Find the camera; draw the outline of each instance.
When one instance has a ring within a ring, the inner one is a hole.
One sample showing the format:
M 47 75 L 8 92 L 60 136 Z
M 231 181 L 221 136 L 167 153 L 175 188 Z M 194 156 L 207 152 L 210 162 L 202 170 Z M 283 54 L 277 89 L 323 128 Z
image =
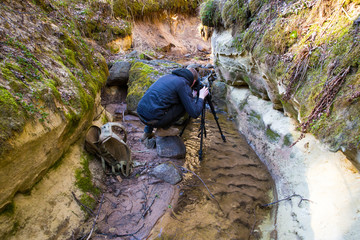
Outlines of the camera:
M 209 93 L 208 95 L 210 98 L 211 91 L 211 87 L 214 80 L 216 80 L 216 74 L 214 70 L 210 70 L 209 72 L 208 70 L 205 76 L 200 76 L 197 80 L 192 89 L 197 91 L 197 94 L 199 94 L 200 89 L 204 88 L 202 87 L 206 87 L 209 89 Z

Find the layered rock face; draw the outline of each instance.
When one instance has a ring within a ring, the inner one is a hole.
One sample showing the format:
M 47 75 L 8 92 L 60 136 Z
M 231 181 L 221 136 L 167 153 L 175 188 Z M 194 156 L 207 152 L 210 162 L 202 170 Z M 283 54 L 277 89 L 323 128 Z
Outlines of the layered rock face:
M 212 40 L 212 45 L 217 72 L 221 79 L 232 86 L 248 86 L 253 94 L 261 98 L 272 102 L 274 108 L 284 111 L 286 115 L 298 120 L 301 132 L 311 132 L 333 152 L 342 151 L 359 167 L 359 138 L 360 132 L 359 119 L 360 107 L 359 96 L 357 87 L 360 83 L 359 58 L 360 51 L 359 40 L 360 27 L 356 20 L 360 14 L 360 7 L 358 2 L 352 1 L 345 3 L 337 0 L 327 4 L 316 1 L 308 2 L 302 5 L 295 1 L 279 4 L 266 4 L 260 1 L 253 0 L 246 3 L 232 5 L 232 1 L 206 1 L 202 11 L 202 20 L 216 28 Z M 327 12 L 331 8 L 341 9 L 336 12 Z
M 202 14 L 203 24 L 213 27 L 212 46 L 217 75 L 221 81 L 227 84 L 228 110 L 236 121 L 240 130 L 268 168 L 276 184 L 276 200 L 283 200 L 272 205 L 276 224 L 271 235 L 272 239 L 354 239 L 359 237 L 357 230 L 359 215 L 355 209 L 359 208 L 359 144 L 360 126 L 359 115 L 360 107 L 356 87 L 360 85 L 359 60 L 359 27 L 356 22 L 360 12 L 360 3 L 350 1 L 346 3 L 335 1 L 328 3 L 320 1 L 307 2 L 302 5 L 295 1 L 278 4 L 267 4 L 253 0 L 247 3 L 230 4 L 235 1 L 208 1 L 203 5 Z M 328 7 L 341 10 L 327 13 Z
M 18 3 L 5 1 L 1 6 L 6 9 L 1 11 L 7 18 L 0 18 L 1 26 L 0 32 L 1 44 L 0 106 L 2 113 L 0 117 L 1 134 L 0 139 L 1 144 L 0 149 L 1 158 L 0 165 L 0 209 L 11 202 L 12 198 L 17 191 L 24 192 L 30 190 L 32 186 L 44 176 L 47 171 L 67 150 L 80 136 L 93 120 L 96 95 L 105 82 L 108 74 L 108 68 L 104 57 L 92 48 L 90 42 L 86 42 L 76 33 L 76 29 L 69 23 L 65 27 L 58 23 L 56 18 L 51 15 L 53 9 L 44 9 L 29 2 Z M 27 12 L 28 9 L 36 10 L 38 14 Z
M 3 1 L 1 5 L 0 32 L 0 188 L 0 239 L 46 239 L 70 236 L 84 219 L 85 215 L 74 201 L 72 191 L 82 200 L 85 200 L 84 189 L 80 189 L 77 182 L 86 175 L 75 173 L 88 166 L 81 164 L 83 153 L 81 140 L 85 130 L 90 126 L 95 116 L 101 117 L 98 111 L 100 103 L 100 89 L 105 83 L 108 73 L 108 68 L 104 56 L 99 52 L 104 52 L 102 48 L 82 37 L 65 6 L 47 1 Z M 68 149 L 76 149 L 73 155 Z M 69 165 L 64 167 L 63 162 Z

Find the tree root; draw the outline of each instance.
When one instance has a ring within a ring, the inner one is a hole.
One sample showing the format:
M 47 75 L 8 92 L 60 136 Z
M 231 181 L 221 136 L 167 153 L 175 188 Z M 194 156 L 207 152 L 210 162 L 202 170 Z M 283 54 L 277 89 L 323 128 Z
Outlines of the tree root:
M 349 66 L 334 77 L 330 81 L 326 81 L 323 89 L 315 99 L 319 99 L 316 105 L 308 117 L 306 122 L 304 122 L 300 125 L 301 129 L 301 135 L 298 140 L 295 141 L 290 147 L 294 146 L 298 142 L 303 138 L 311 125 L 316 121 L 325 113 L 329 116 L 330 114 L 330 109 L 337 93 L 338 93 L 343 84 L 348 73 L 351 67 Z
M 291 96 L 294 91 L 298 87 L 300 82 L 302 82 L 306 75 L 308 67 L 309 67 L 310 56 L 313 49 L 309 46 L 307 46 L 299 55 L 298 60 L 291 66 L 289 71 L 286 73 L 291 72 L 289 77 L 287 78 L 289 82 L 289 83 L 286 88 L 285 93 L 283 97 L 283 100 L 288 101 L 291 97 Z M 284 82 L 284 78 L 280 81 Z

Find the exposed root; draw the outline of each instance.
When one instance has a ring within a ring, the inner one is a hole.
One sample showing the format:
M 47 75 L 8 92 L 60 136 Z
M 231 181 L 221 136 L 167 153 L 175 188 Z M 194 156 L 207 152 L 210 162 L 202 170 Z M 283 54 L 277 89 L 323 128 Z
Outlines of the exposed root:
M 298 61 L 297 59 L 294 64 L 293 64 L 288 72 L 291 72 L 289 78 L 288 76 L 289 83 L 286 88 L 285 94 L 284 95 L 282 99 L 286 101 L 290 99 L 292 94 L 299 84 L 298 83 L 302 81 L 305 77 L 309 66 L 309 63 L 311 52 L 313 49 L 308 46 L 299 53 Z
M 340 72 L 340 73 L 325 83 L 323 90 L 319 94 L 316 98 L 318 100 L 316 105 L 308 117 L 306 122 L 304 122 L 300 125 L 301 129 L 301 135 L 298 140 L 293 143 L 290 147 L 294 146 L 295 144 L 303 138 L 311 125 L 316 121 L 325 113 L 329 116 L 330 114 L 330 109 L 337 93 L 338 93 L 350 69 L 350 65 L 349 67 Z M 356 94 L 360 95 L 359 93 Z

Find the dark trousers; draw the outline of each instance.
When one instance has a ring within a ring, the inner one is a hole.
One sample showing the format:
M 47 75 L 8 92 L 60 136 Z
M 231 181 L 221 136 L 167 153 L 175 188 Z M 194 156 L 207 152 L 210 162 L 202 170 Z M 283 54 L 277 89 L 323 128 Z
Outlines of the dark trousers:
M 167 110 L 161 119 L 145 119 L 139 112 L 140 120 L 146 125 L 144 129 L 145 134 L 146 133 L 151 133 L 153 130 L 153 128 L 162 128 L 166 129 L 168 128 L 177 121 L 185 114 L 185 110 L 183 106 L 184 105 L 178 104 L 180 105 L 174 105 Z

